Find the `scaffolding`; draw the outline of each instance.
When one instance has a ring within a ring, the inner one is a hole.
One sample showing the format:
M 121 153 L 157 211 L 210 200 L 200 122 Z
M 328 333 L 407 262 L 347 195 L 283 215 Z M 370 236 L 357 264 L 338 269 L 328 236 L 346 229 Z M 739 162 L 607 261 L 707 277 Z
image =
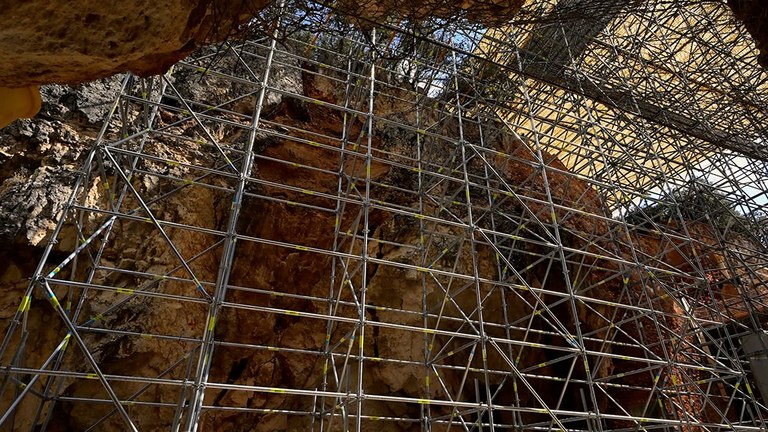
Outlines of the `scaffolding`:
M 768 257 L 765 214 L 768 201 L 768 74 L 758 66 L 750 37 L 723 2 L 551 1 L 528 2 L 509 25 L 491 30 L 459 19 L 425 31 L 402 20 L 355 27 L 338 11 L 325 7 L 297 10 L 284 2 L 262 12 L 268 33 L 202 50 L 161 76 L 143 79 L 128 75 L 74 185 L 73 194 L 0 346 L 0 426 L 9 430 L 169 430 L 462 431 L 609 430 L 764 431 L 768 409 L 740 340 L 766 331 Z

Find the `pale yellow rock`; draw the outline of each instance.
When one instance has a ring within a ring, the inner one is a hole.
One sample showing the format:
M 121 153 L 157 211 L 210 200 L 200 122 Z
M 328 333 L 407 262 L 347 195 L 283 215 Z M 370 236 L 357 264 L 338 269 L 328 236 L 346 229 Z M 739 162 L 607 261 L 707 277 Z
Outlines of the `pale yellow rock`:
M 268 4 L 270 0 L 248 0 L 238 1 L 216 0 L 54 0 L 36 0 L 20 1 L 0 0 L 0 56 L 4 59 L 0 64 L 0 86 L 19 87 L 52 83 L 67 84 L 81 83 L 127 71 L 143 76 L 161 73 L 173 64 L 203 45 L 220 41 L 238 32 L 239 24 L 247 21 Z
M 37 114 L 41 107 L 41 99 L 38 85 L 19 88 L 8 88 L 0 87 L 0 128 L 4 127 L 18 118 L 30 118 Z

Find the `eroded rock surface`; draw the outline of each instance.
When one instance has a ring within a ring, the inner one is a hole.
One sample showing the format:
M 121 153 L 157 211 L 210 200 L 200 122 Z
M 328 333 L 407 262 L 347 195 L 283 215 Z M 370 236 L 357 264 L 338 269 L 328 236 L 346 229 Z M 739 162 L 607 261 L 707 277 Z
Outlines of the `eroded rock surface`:
M 37 84 L 86 82 L 128 71 L 143 76 L 160 73 L 204 44 L 219 41 L 237 31 L 237 27 L 264 7 L 269 0 L 224 1 L 220 0 L 132 0 L 128 1 L 101 1 L 73 2 L 29 1 L 25 2 L 5 1 L 0 4 L 0 54 L 5 59 L 0 66 L 0 86 L 17 87 Z
M 141 76 L 158 74 L 203 45 L 221 41 L 242 31 L 241 26 L 273 2 L 269 0 L 163 0 L 97 1 L 79 2 L 42 0 L 22 2 L 6 1 L 0 4 L 0 55 L 4 60 L 0 66 L 0 87 L 19 87 L 49 83 L 72 84 L 89 81 L 128 71 Z M 436 15 L 442 17 L 464 14 L 477 21 L 498 23 L 513 16 L 521 4 L 519 0 L 484 2 L 466 1 L 462 3 L 439 0 L 439 4 L 390 2 L 343 2 L 336 7 L 371 20 L 399 16 L 409 19 L 423 19 Z
M 3 129 L 0 135 L 0 243 L 7 245 L 20 245 L 41 246 L 55 224 L 55 220 L 63 209 L 71 192 L 71 186 L 83 162 L 83 158 L 115 98 L 116 93 L 120 87 L 120 76 L 75 87 L 52 85 L 42 88 L 43 107 L 37 118 L 19 120 Z
M 218 42 L 241 32 L 248 21 L 274 1 L 270 0 L 169 0 L 91 1 L 83 2 L 38 0 L 23 2 L 7 0 L 0 4 L 0 55 L 4 60 L 0 66 L 0 87 L 23 87 L 53 83 L 68 84 L 82 83 L 128 71 L 143 76 L 158 74 L 203 45 Z M 419 21 L 431 18 L 452 19 L 459 16 L 491 26 L 503 24 L 513 18 L 524 4 L 523 0 L 462 1 L 434 0 L 423 2 L 407 2 L 387 0 L 368 2 L 345 0 L 334 5 L 337 9 L 350 15 L 353 21 L 363 27 L 390 19 L 412 21 Z M 731 0 L 727 2 L 755 39 L 761 52 L 760 63 L 767 65 L 766 4 L 764 0 Z
M 444 0 L 430 0 L 415 2 L 403 2 L 395 0 L 377 0 L 366 2 L 362 2 L 354 0 L 342 0 L 337 7 L 354 17 L 363 19 L 359 23 L 365 27 L 375 22 L 383 22 L 388 19 L 395 18 L 420 21 L 429 18 L 453 18 L 462 15 L 471 21 L 478 22 L 488 25 L 500 25 L 508 21 L 518 12 L 525 2 L 524 0 L 493 0 L 487 1 L 465 0 L 460 1 Z

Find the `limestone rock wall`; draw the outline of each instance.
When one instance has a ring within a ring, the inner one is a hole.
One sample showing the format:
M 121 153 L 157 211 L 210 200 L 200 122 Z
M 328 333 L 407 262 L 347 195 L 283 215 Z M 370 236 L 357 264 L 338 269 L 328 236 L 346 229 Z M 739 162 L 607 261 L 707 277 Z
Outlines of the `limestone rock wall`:
M 253 16 L 267 4 L 268 0 L 243 0 L 233 1 L 211 0 L 132 0 L 128 1 L 64 1 L 60 2 L 42 1 L 15 2 L 6 0 L 0 4 L 0 55 L 5 59 L 0 67 L 0 86 L 15 87 L 53 83 L 81 83 L 127 71 L 143 76 L 160 73 L 204 44 L 219 41 L 237 31 L 237 26 Z

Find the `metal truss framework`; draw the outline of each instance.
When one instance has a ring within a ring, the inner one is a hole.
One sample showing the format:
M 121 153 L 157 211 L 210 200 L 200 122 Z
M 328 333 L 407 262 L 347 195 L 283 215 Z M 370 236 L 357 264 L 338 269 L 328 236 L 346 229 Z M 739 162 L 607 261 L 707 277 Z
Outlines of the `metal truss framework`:
M 3 412 L 0 424 L 26 430 L 55 430 L 63 418 L 82 430 L 215 430 L 229 418 L 252 423 L 255 430 L 741 430 L 764 430 L 768 409 L 758 393 L 739 338 L 765 330 L 768 255 L 762 227 L 768 188 L 764 145 L 768 120 L 766 77 L 724 3 L 629 3 L 599 20 L 571 19 L 564 11 L 590 2 L 527 4 L 516 24 L 493 30 L 455 23 L 423 36 L 391 23 L 363 31 L 347 29 L 331 9 L 304 16 L 284 7 L 274 14 L 275 28 L 302 30 L 209 49 L 176 65 L 167 75 L 150 79 L 127 77 L 86 162 L 62 219 L 0 346 Z M 291 374 L 254 370 L 251 381 L 238 379 L 255 361 L 285 365 Z M 211 218 L 187 217 L 212 203 Z M 58 339 L 39 336 L 41 320 L 49 326 Z M 274 336 L 291 331 L 310 334 L 303 339 Z M 152 248 L 140 250 L 141 239 L 151 239 Z M 228 364 L 241 358 L 238 374 Z M 698 190 L 693 202 L 684 193 Z

